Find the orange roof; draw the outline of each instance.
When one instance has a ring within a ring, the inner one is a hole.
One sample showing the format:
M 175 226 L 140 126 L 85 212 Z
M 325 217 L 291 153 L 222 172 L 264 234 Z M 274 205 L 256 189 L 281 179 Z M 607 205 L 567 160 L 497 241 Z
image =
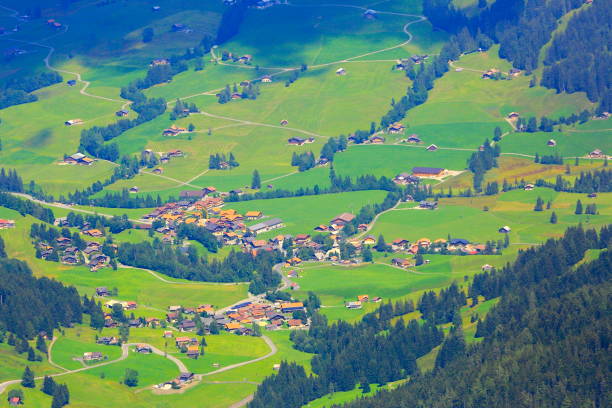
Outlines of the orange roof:
M 180 336 L 182 337 L 178 337 L 174 340 L 177 342 L 190 342 L 191 340 L 190 338 L 185 336 Z
M 228 330 L 232 330 L 241 328 L 242 327 L 240 323 L 234 322 L 232 322 L 225 325 Z
M 301 302 L 293 302 L 291 303 L 282 303 L 281 306 L 282 309 L 287 308 L 295 308 L 304 307 L 303 303 Z
M 358 295 L 357 298 L 359 301 L 363 301 L 369 299 L 369 296 L 367 295 Z
M 247 217 L 254 217 L 259 216 L 263 213 L 260 211 L 247 211 L 246 214 Z

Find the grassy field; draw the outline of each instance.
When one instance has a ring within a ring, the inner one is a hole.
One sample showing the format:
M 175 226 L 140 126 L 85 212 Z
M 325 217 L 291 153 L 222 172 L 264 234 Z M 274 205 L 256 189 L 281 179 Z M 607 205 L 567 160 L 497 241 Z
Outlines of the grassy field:
M 280 217 L 285 224 L 284 228 L 266 233 L 261 236 L 273 236 L 279 233 L 285 234 L 314 233 L 313 228 L 321 224 L 327 224 L 333 218 L 343 212 L 357 213 L 361 207 L 367 204 L 375 204 L 383 201 L 386 193 L 382 191 L 360 191 L 354 192 L 313 196 L 263 200 L 257 200 L 227 204 L 226 208 L 232 208 L 243 214 L 251 210 L 258 210 L 263 212 L 266 217 Z M 250 223 L 261 222 L 261 219 Z
M 440 238 L 446 239 L 448 235 L 454 238 L 463 238 L 471 241 L 483 243 L 488 240 L 504 239 L 502 235 L 496 231 L 504 225 L 509 225 L 512 229 L 510 236 L 511 243 L 536 243 L 551 237 L 560 235 L 569 225 L 574 225 L 580 222 L 587 226 L 600 226 L 609 222 L 611 214 L 611 196 L 605 193 L 592 200 L 584 194 L 558 193 L 551 189 L 537 188 L 532 191 L 515 190 L 498 196 L 463 198 L 441 199 L 439 209 L 433 211 L 425 210 L 399 209 L 386 213 L 380 217 L 372 231 L 374 235 L 383 234 L 388 241 L 398 238 L 404 238 L 412 241 L 425 237 L 433 240 Z M 581 199 L 583 204 L 596 203 L 600 214 L 595 216 L 581 215 L 573 215 L 576 199 Z M 532 211 L 538 196 L 545 201 L 552 200 L 551 209 L 540 212 Z M 559 216 L 558 224 L 550 224 L 549 220 L 552 210 Z M 482 211 L 486 205 L 490 211 Z

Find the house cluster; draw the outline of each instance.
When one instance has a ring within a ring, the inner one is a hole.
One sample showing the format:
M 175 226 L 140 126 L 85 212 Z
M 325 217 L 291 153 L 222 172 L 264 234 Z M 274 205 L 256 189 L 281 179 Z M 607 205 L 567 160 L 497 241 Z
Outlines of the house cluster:
M 254 239 L 245 237 L 248 235 L 256 236 L 261 233 L 284 227 L 283 221 L 278 218 L 271 218 L 247 227 L 245 222 L 258 220 L 263 217 L 263 212 L 255 210 L 248 211 L 243 214 L 238 213 L 235 209 L 223 209 L 224 202 L 223 198 L 218 196 L 217 190 L 213 187 L 208 187 L 202 190 L 190 190 L 181 192 L 182 201 L 165 204 L 142 218 L 150 221 L 161 220 L 165 224 L 155 230 L 164 235 L 162 241 L 173 242 L 175 235 L 175 228 L 182 223 L 198 225 L 205 228 L 226 245 L 237 245 L 242 244 L 247 248 L 253 248 Z
M 345 307 L 349 309 L 361 309 L 364 303 L 372 302 L 373 303 L 378 303 L 382 301 L 382 297 L 373 297 L 371 300 L 368 294 L 364 295 L 358 295 L 356 301 L 351 301 L 345 302 Z
M 157 59 L 153 59 L 150 64 L 151 67 L 163 65 L 169 65 L 170 63 L 170 61 L 168 59 L 164 58 L 155 58 Z
M 4 219 L 0 219 L 0 230 L 5 229 L 15 228 L 15 221 L 13 220 Z
M 92 165 L 95 161 L 95 159 L 88 157 L 85 154 L 78 152 L 72 155 L 68 156 L 67 155 L 64 159 L 60 164 L 76 165 Z
M 398 134 L 403 133 L 405 129 L 405 125 L 399 122 L 398 122 L 391 124 L 388 128 L 388 133 L 393 134 Z
M 41 258 L 46 260 L 51 258 L 52 254 L 57 254 L 57 260 L 66 265 L 75 265 L 84 264 L 88 266 L 92 272 L 109 265 L 110 258 L 106 255 L 100 252 L 101 246 L 98 242 L 87 242 L 86 247 L 82 250 L 73 245 L 72 239 L 67 237 L 59 237 L 53 242 L 49 243 L 42 241 L 37 242 L 36 245 Z

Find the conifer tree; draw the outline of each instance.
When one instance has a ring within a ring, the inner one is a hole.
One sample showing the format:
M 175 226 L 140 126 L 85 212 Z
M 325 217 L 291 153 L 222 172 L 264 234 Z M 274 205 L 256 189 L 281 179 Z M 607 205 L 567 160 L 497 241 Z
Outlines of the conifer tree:
M 557 216 L 555 212 L 553 211 L 550 218 L 550 223 L 552 224 L 556 224 L 557 222 Z
M 51 396 L 55 393 L 56 384 L 53 378 L 49 376 L 45 376 L 43 380 L 43 384 L 41 390 L 44 393 Z
M 575 214 L 578 215 L 579 215 L 583 213 L 583 207 L 581 201 L 582 200 L 577 200 L 575 211 Z
M 258 170 L 254 170 L 252 175 L 251 188 L 254 189 L 260 189 L 261 187 L 261 179 Z
M 22 378 L 21 384 L 23 387 L 30 388 L 34 388 L 35 386 L 35 382 L 34 375 L 33 371 L 27 365 L 23 373 Z

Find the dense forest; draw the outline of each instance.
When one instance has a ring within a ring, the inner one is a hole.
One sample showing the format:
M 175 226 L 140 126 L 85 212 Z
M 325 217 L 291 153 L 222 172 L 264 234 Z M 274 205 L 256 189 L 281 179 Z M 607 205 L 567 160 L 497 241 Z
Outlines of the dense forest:
M 499 53 L 500 57 L 507 59 L 517 68 L 524 70 L 529 74 L 538 67 L 542 50 L 547 43 L 551 42 L 544 59 L 545 68 L 541 85 L 563 92 L 586 92 L 591 102 L 600 102 L 598 112 L 611 111 L 612 99 L 609 76 L 610 55 L 608 50 L 611 26 L 610 21 L 611 0 L 595 0 L 571 18 L 565 30 L 557 33 L 561 17 L 585 4 L 584 0 L 498 0 L 488 6 L 486 2 L 479 2 L 480 12 L 470 17 L 461 10 L 455 8 L 451 0 L 424 0 L 424 13 L 434 25 L 453 33 L 457 33 L 467 28 L 472 35 L 485 35 L 500 45 Z
M 66 287 L 61 283 L 51 279 L 34 277 L 29 267 L 24 262 L 0 257 L 0 328 L 13 333 L 18 337 L 33 339 L 41 330 L 52 336 L 53 330 L 73 324 L 82 322 L 82 312 L 80 299 L 75 287 Z
M 272 407 L 283 408 L 300 407 L 317 398 L 331 392 L 352 390 L 358 384 L 365 386 L 372 383 L 385 384 L 418 372 L 416 359 L 428 353 L 442 342 L 443 332 L 431 323 L 420 324 L 414 319 L 406 325 L 402 319 L 393 324 L 392 318 L 414 311 L 414 305 L 409 302 L 399 302 L 394 305 L 389 303 L 382 306 L 377 312 L 366 315 L 360 323 L 352 324 L 341 321 L 329 325 L 325 316 L 313 314 L 309 331 L 295 331 L 290 335 L 297 349 L 315 354 L 312 360 L 312 369 L 316 376 L 306 375 L 303 367 L 293 364 L 282 363 L 278 374 L 268 378 L 259 386 L 253 401 L 249 404 L 249 408 Z
M 15 105 L 37 101 L 38 97 L 30 92 L 32 92 L 38 89 L 58 83 L 63 81 L 62 76 L 56 72 L 52 71 L 53 72 L 45 72 L 26 77 L 9 81 L 2 87 L 0 87 L 0 109 Z
M 556 35 L 547 51 L 544 63 L 546 67 L 543 72 L 541 85 L 563 92 L 570 93 L 584 91 L 591 102 L 602 101 L 600 111 L 612 112 L 612 82 L 610 78 L 610 66 L 612 66 L 612 55 L 609 49 L 610 44 L 612 13 L 612 0 L 595 0 L 591 6 L 577 13 L 569 21 L 565 30 Z
M 438 358 L 434 371 L 418 377 L 395 391 L 383 392 L 373 398 L 361 400 L 345 405 L 352 408 L 373 407 L 382 408 L 391 407 L 395 408 L 421 406 L 436 407 L 502 407 L 525 406 L 552 407 L 578 406 L 601 407 L 609 406 L 612 402 L 605 386 L 611 380 L 609 347 L 610 319 L 610 276 L 612 272 L 611 229 L 605 227 L 599 235 L 594 231 L 584 231 L 579 227 L 569 230 L 563 239 L 548 241 L 543 247 L 522 252 L 514 265 L 496 273 L 482 275 L 472 286 L 470 295 L 482 294 L 494 297 L 503 293 L 502 299 L 478 325 L 477 336 L 485 338 L 483 342 L 471 347 L 457 343 L 457 336 L 450 335 L 439 352 L 445 359 Z M 605 248 L 596 261 L 575 267 L 587 248 Z
M 254 256 L 249 253 L 237 252 L 232 251 L 223 261 L 214 260 L 210 261 L 206 258 L 198 256 L 197 251 L 193 246 L 188 246 L 184 252 L 179 248 L 174 248 L 156 239 L 152 243 L 146 242 L 133 244 L 129 243 L 120 244 L 118 250 L 118 260 L 123 264 L 153 270 L 172 277 L 196 281 L 223 282 L 252 282 L 249 291 L 253 293 L 261 293 L 267 290 L 276 288 L 280 282 L 280 276 L 271 269 L 277 263 L 282 262 L 283 258 L 279 252 L 267 252 Z M 193 233 L 181 228 L 181 234 Z

